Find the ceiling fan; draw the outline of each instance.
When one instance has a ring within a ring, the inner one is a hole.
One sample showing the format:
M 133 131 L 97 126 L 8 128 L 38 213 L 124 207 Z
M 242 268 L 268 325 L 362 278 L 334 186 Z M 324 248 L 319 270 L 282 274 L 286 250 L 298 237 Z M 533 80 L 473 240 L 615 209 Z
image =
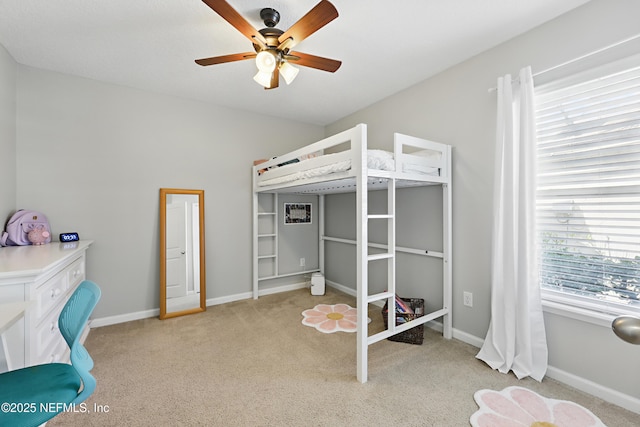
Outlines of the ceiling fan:
M 195 61 L 198 65 L 206 66 L 255 58 L 258 72 L 253 79 L 267 89 L 278 88 L 280 73 L 289 85 L 296 76 L 299 70 L 291 64 L 309 67 L 329 72 L 335 72 L 341 65 L 341 61 L 290 50 L 297 44 L 339 16 L 333 4 L 326 0 L 321 1 L 305 15 L 286 31 L 275 28 L 281 18 L 279 12 L 271 8 L 261 9 L 260 16 L 266 27 L 258 31 L 230 5 L 224 0 L 202 0 L 206 4 L 239 31 L 252 42 L 255 52 L 249 52 L 199 59 Z

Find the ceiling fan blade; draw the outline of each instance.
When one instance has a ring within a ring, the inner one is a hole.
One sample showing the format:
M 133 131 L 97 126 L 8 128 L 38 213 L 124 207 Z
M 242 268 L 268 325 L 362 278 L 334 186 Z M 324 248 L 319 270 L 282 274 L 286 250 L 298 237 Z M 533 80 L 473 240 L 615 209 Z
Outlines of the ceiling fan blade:
M 224 0 L 204 0 L 202 1 L 228 22 L 246 37 L 253 42 L 255 38 L 266 45 L 266 41 L 260 32 L 254 28 L 251 24 L 230 5 Z
M 318 4 L 299 20 L 294 24 L 278 38 L 279 43 L 283 43 L 287 39 L 292 38 L 292 41 L 286 46 L 290 49 L 297 44 L 333 20 L 338 17 L 338 13 L 333 4 L 326 0 L 323 0 Z
M 291 52 L 285 56 L 285 59 L 296 65 L 305 66 L 329 72 L 334 72 L 338 70 L 342 63 L 341 61 L 336 60 L 299 52 Z
M 244 53 L 239 53 L 235 54 L 212 57 L 195 60 L 196 63 L 202 66 L 205 66 L 218 64 L 237 61 L 254 58 L 258 55 L 254 52 L 246 52 Z
M 271 80 L 270 85 L 269 87 L 265 87 L 265 89 L 273 89 L 278 87 L 279 85 L 279 71 L 276 67 L 272 73 L 272 76 Z

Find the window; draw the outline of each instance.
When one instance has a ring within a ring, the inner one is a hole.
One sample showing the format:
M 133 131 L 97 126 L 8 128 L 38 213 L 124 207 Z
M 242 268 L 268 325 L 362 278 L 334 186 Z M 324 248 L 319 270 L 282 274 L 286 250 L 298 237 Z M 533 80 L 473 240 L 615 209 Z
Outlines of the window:
M 538 141 L 537 223 L 540 254 L 540 280 L 544 299 L 559 299 L 570 304 L 610 313 L 640 312 L 640 68 L 640 61 L 636 60 L 616 64 L 540 88 L 536 90 L 536 122 Z

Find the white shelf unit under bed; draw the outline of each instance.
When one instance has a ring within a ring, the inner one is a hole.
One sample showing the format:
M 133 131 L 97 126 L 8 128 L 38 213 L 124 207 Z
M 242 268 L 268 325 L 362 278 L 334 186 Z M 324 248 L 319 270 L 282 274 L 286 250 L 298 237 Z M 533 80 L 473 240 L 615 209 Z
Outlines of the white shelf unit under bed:
M 356 292 L 358 316 L 357 323 L 357 380 L 362 383 L 367 382 L 368 346 L 411 328 L 442 317 L 442 331 L 445 338 L 450 339 L 452 335 L 451 302 L 452 298 L 451 163 L 451 146 L 396 133 L 393 153 L 367 149 L 367 128 L 364 123 L 352 128 L 253 167 L 253 296 L 258 299 L 260 282 L 290 275 L 279 275 L 277 266 L 278 194 L 318 194 L 319 271 L 324 273 L 324 246 L 325 240 L 356 244 Z M 396 252 L 414 253 L 442 259 L 442 308 L 400 325 L 395 324 L 395 310 L 388 310 L 387 330 L 368 336 L 368 304 L 386 301 L 389 307 L 394 307 L 396 290 L 395 276 Z M 397 247 L 395 243 L 395 210 L 396 188 L 442 185 L 443 222 L 442 251 Z M 324 236 L 324 195 L 356 192 L 356 242 Z M 387 291 L 369 295 L 368 266 L 369 262 L 387 262 Z M 383 214 L 368 214 L 368 191 L 387 190 L 387 212 Z M 387 221 L 387 245 L 369 243 L 368 221 Z M 274 258 L 273 274 L 259 276 L 259 261 L 265 257 Z M 274 239 L 275 253 L 266 255 L 259 253 L 258 247 L 260 239 Z M 273 194 L 272 211 L 260 211 L 258 198 L 259 194 Z M 273 232 L 260 234 L 259 220 L 262 217 L 274 218 Z M 325 150 L 340 149 L 349 148 L 325 156 Z M 368 253 L 372 247 L 383 251 L 373 254 Z

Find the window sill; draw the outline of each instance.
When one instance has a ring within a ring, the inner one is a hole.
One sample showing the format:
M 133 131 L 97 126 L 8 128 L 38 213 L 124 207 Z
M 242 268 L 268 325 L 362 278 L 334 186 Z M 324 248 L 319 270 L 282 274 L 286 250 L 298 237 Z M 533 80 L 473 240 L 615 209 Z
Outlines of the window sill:
M 596 300 L 589 298 L 542 288 L 541 293 L 543 311 L 548 313 L 573 319 L 604 327 L 610 328 L 613 320 L 620 316 L 627 315 L 640 316 L 640 306 L 633 304 L 624 305 L 603 300 Z
M 604 313 L 568 304 L 547 299 L 542 299 L 543 312 L 549 313 L 596 325 L 598 326 L 610 328 L 613 321 L 617 316 L 612 314 Z

